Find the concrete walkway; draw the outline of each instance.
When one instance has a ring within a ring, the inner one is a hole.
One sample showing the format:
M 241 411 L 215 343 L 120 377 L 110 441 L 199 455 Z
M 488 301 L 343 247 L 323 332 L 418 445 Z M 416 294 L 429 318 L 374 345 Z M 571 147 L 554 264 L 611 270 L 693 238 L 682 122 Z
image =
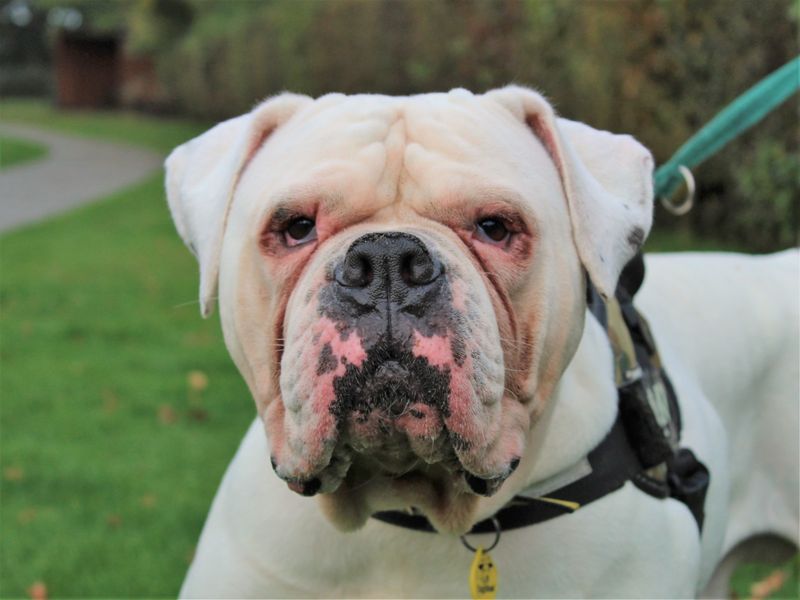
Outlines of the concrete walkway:
M 139 181 L 159 168 L 164 158 L 159 153 L 108 142 L 69 136 L 40 129 L 33 126 L 1 122 L 0 134 L 24 139 L 45 145 L 50 149 L 48 155 L 43 159 L 0 170 L 0 232 L 38 221 L 101 198 L 115 191 Z

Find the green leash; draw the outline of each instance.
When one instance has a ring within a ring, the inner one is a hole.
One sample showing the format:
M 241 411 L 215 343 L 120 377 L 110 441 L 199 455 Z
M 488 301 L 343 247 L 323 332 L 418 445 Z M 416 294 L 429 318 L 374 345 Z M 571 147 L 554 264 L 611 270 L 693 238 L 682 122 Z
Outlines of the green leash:
M 734 138 L 758 122 L 800 88 L 800 55 L 787 64 L 775 71 L 735 100 L 716 116 L 682 146 L 678 150 L 669 161 L 660 166 L 655 173 L 655 196 L 664 199 L 672 196 L 686 177 L 686 184 L 693 188 L 690 174 L 686 175 L 686 170 L 698 165 Z

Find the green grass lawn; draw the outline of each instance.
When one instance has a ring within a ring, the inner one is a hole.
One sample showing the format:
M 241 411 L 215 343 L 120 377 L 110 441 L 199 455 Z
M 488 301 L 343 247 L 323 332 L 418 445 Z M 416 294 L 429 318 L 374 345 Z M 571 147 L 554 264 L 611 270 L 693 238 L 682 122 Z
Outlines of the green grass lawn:
M 45 146 L 26 140 L 14 137 L 6 136 L 0 136 L 0 169 L 4 169 L 13 166 L 36 160 L 47 155 L 48 150 Z
M 225 350 L 217 319 L 199 319 L 196 264 L 175 233 L 165 203 L 160 173 L 142 183 L 63 216 L 0 237 L 0 408 L 2 469 L 0 515 L 0 597 L 23 597 L 35 582 L 44 583 L 51 597 L 174 597 L 186 570 L 201 526 L 222 473 L 255 412 L 253 402 Z M 141 144 L 164 151 L 203 130 L 202 125 L 133 115 L 56 113 L 42 104 L 4 103 L 0 107 L 4 119 L 35 121 L 37 125 Z
M 44 582 L 51 597 L 77 596 L 134 597 L 175 596 L 186 569 L 212 496 L 225 467 L 255 412 L 252 400 L 225 351 L 217 319 L 202 321 L 198 314 L 196 264 L 175 233 L 165 205 L 161 173 L 143 183 L 61 217 L 0 237 L 0 398 L 2 474 L 0 596 L 22 597 L 34 582 Z M 100 117 L 109 138 L 126 139 L 132 130 L 150 146 L 166 150 L 203 129 L 191 124 L 127 117 L 119 125 L 106 115 Z M 49 123 L 61 129 L 91 117 L 67 115 L 62 122 L 54 114 Z
M 167 152 L 177 144 L 190 138 L 206 129 L 208 124 L 200 124 L 184 120 L 144 116 L 133 112 L 107 111 L 55 111 L 50 103 L 42 100 L 10 100 L 0 101 L 0 121 L 21 122 L 85 137 L 119 141 Z
M 730 585 L 735 598 L 763 598 L 795 600 L 800 597 L 800 555 L 796 555 L 778 568 L 772 565 L 762 564 L 744 564 L 737 568 L 731 578 Z

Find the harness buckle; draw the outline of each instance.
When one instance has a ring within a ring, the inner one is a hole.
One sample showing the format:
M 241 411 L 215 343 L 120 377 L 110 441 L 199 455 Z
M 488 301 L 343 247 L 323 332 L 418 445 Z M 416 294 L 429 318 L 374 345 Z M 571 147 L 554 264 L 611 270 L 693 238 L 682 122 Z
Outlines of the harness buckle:
M 694 517 L 701 531 L 704 519 L 704 503 L 710 480 L 710 473 L 706 466 L 698 460 L 689 448 L 681 448 L 668 460 L 668 472 L 667 479 L 672 497 L 686 504 Z

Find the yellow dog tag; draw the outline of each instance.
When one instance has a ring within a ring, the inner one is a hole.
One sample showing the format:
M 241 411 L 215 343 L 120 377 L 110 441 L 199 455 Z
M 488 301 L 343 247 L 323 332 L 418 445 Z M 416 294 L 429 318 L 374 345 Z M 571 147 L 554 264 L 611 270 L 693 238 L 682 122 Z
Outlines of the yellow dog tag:
M 488 552 L 484 551 L 482 547 L 478 545 L 470 568 L 469 579 L 470 590 L 473 600 L 479 600 L 488 599 L 492 600 L 496 597 L 498 576 L 497 569 L 491 557 Z

